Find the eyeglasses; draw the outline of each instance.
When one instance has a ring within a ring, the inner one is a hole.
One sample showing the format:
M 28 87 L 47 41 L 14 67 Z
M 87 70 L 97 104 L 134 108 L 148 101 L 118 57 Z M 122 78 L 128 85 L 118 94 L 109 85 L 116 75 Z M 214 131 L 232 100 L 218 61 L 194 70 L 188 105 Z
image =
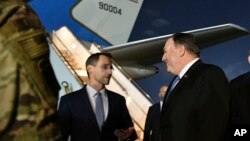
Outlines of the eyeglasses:
M 109 69 L 113 71 L 114 69 L 112 65 L 95 65 L 93 66 L 98 66 L 102 68 L 104 70 L 109 70 Z

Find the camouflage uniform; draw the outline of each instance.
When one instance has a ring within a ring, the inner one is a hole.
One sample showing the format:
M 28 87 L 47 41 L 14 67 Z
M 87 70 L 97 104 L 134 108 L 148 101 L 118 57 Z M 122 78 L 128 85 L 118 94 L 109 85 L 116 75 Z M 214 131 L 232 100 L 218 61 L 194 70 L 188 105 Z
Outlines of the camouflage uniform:
M 57 97 L 59 88 L 49 61 L 49 49 L 46 41 L 44 29 L 36 15 L 27 5 L 20 0 L 1 0 L 0 5 L 0 83 L 0 140 L 7 141 L 51 141 L 60 140 L 61 135 L 57 127 L 56 120 L 56 113 Z

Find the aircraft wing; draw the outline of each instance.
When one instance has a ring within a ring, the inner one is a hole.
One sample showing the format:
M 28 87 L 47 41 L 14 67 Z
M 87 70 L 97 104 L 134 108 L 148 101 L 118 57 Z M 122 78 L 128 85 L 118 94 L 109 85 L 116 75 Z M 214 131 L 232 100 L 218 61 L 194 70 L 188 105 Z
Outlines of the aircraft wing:
M 162 36 L 132 42 L 113 46 L 101 49 L 103 52 L 107 52 L 111 53 L 116 63 L 120 65 L 133 79 L 139 79 L 155 73 L 157 73 L 158 69 L 150 65 L 161 62 L 161 58 L 163 53 L 163 48 L 168 37 L 169 37 L 173 34 Z M 211 46 L 243 36 L 249 34 L 249 31 L 237 25 L 229 23 L 231 24 L 225 24 L 196 30 L 188 31 L 184 33 L 190 33 L 194 34 L 200 48 L 201 49 L 207 48 Z

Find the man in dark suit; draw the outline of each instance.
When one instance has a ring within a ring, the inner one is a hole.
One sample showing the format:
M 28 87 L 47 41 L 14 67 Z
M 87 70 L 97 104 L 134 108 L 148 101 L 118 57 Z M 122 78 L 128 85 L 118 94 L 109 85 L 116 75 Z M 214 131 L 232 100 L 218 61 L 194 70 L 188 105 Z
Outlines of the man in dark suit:
M 160 115 L 161 109 L 163 102 L 164 96 L 168 88 L 168 86 L 167 85 L 163 85 L 160 89 L 159 94 L 160 100 L 161 101 L 157 103 L 152 105 L 149 109 L 147 115 L 145 124 L 144 133 L 144 137 L 143 141 L 160 141 Z
M 227 137 L 227 129 L 229 121 L 230 90 L 228 81 L 222 69 L 214 65 L 208 64 L 204 64 L 199 58 L 199 49 L 192 34 L 180 33 L 176 33 L 168 39 L 164 47 L 164 54 L 161 60 L 166 63 L 167 71 L 176 76 L 170 84 L 165 97 L 161 113 L 161 141 L 224 141 Z
M 250 71 L 247 72 L 237 77 L 230 81 L 230 85 L 232 90 L 231 107 L 232 105 L 232 115 L 231 122 L 232 124 L 248 126 L 250 127 Z M 250 52 L 249 50 L 248 61 L 250 64 Z
M 105 53 L 98 53 L 90 55 L 86 62 L 86 68 L 88 75 L 89 79 L 88 84 L 81 89 L 77 91 L 73 92 L 62 97 L 59 106 L 59 114 L 61 127 L 64 141 L 67 141 L 69 136 L 71 137 L 71 141 L 118 141 L 119 139 L 132 141 L 136 139 L 136 134 L 134 130 L 132 121 L 126 106 L 125 98 L 118 94 L 105 89 L 105 85 L 108 85 L 112 74 L 112 55 Z

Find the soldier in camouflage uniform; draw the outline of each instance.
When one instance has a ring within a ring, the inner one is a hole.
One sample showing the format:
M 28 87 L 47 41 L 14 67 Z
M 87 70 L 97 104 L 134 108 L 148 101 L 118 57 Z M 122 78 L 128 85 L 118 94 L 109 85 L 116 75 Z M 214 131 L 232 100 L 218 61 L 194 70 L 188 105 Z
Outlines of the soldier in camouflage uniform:
M 56 109 L 59 86 L 56 80 L 51 66 L 49 62 L 49 49 L 46 41 L 44 29 L 34 11 L 27 6 L 22 0 L 1 0 L 0 3 L 0 77 L 0 140 L 7 141 L 53 141 L 60 140 L 61 136 L 56 123 Z

